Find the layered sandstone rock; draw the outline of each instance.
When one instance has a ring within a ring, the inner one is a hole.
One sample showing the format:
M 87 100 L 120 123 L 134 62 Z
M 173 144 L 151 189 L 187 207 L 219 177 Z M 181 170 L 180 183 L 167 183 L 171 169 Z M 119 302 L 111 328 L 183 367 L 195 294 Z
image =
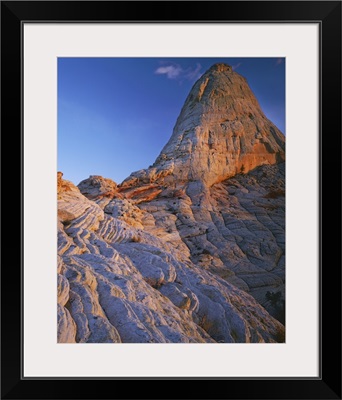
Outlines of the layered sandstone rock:
M 285 138 L 273 123 L 267 119 L 260 107 L 245 78 L 233 71 L 229 65 L 215 64 L 196 82 L 189 94 L 178 118 L 171 137 L 152 167 L 132 173 L 118 188 L 121 194 L 130 193 L 131 200 L 137 200 L 134 195 L 138 187 L 142 194 L 146 190 L 160 191 L 155 199 L 139 197 L 140 208 L 155 215 L 158 227 L 165 227 L 167 231 L 187 245 L 194 262 L 198 263 L 198 252 L 209 252 L 201 266 L 209 268 L 244 290 L 248 291 L 275 316 L 284 322 L 285 242 Z M 259 233 L 271 249 L 255 248 L 261 246 Z M 250 237 L 248 243 L 242 235 L 244 246 L 240 249 L 241 233 Z M 277 302 L 268 300 L 271 294 L 277 295 Z M 221 244 L 215 251 L 216 243 Z
M 121 185 L 125 187 L 138 185 L 154 182 L 162 182 L 170 186 L 178 186 L 182 183 L 186 184 L 190 181 L 201 181 L 206 186 L 211 186 L 241 172 L 246 173 L 260 165 L 274 164 L 285 160 L 285 143 L 284 136 L 272 122 L 267 119 L 260 107 L 245 78 L 233 71 L 230 66 L 223 64 L 215 64 L 195 83 L 187 98 L 175 125 L 172 136 L 161 152 L 154 164 L 151 168 L 134 173 Z
M 117 186 L 115 182 L 110 179 L 97 175 L 91 175 L 89 178 L 84 180 L 79 183 L 78 187 L 82 194 L 86 195 L 90 199 L 97 199 L 105 197 L 113 198 L 117 193 Z
M 284 327 L 249 295 L 217 276 L 195 265 L 188 256 L 174 246 L 171 240 L 164 240 L 143 229 L 138 229 L 107 213 L 95 202 L 84 197 L 75 186 L 70 191 L 60 192 L 59 207 L 72 218 L 67 220 L 59 218 L 58 229 L 58 342 L 99 343 L 159 343 L 272 342 L 284 340 Z M 150 220 L 155 220 L 152 214 Z
M 137 342 L 142 343 L 165 342 L 271 342 L 284 340 L 285 239 L 285 140 L 280 131 L 266 118 L 245 79 L 224 64 L 216 64 L 197 81 L 186 100 L 171 137 L 152 167 L 133 173 L 121 185 L 100 176 L 91 176 L 76 187 L 58 176 L 58 264 L 59 342 Z

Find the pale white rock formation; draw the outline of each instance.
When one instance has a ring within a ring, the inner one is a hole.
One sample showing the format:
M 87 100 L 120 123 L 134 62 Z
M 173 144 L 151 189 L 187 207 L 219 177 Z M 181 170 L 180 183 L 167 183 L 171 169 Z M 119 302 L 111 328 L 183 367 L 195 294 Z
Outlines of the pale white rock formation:
M 89 178 L 82 181 L 78 184 L 80 191 L 89 198 L 94 199 L 92 198 L 111 197 L 116 194 L 117 190 L 117 186 L 115 182 L 110 179 L 97 175 L 91 175 Z
M 145 225 L 145 230 L 154 234 L 159 231 L 164 231 L 164 240 L 172 247 L 177 248 L 188 255 L 193 263 L 204 270 L 209 271 L 253 295 L 275 317 L 284 322 L 285 276 L 285 164 L 280 164 L 260 166 L 246 175 L 241 174 L 207 188 L 203 185 L 199 195 L 197 188 L 192 192 L 195 182 L 189 184 L 188 193 L 178 197 L 160 196 L 152 201 L 140 202 L 139 207 L 154 217 L 154 224 Z M 269 300 L 267 292 L 277 294 L 277 302 Z
M 213 271 L 244 290 L 248 291 L 275 316 L 284 323 L 285 242 L 285 138 L 273 123 L 267 119 L 260 107 L 245 78 L 233 71 L 229 65 L 215 64 L 196 82 L 185 102 L 170 139 L 152 167 L 131 174 L 118 188 L 121 195 L 128 193 L 131 200 L 138 202 L 141 209 L 150 212 L 155 218 L 157 227 L 166 230 L 171 240 L 180 247 L 179 237 L 189 250 L 193 262 Z M 277 297 L 277 303 L 268 299 L 273 292 Z M 136 197 L 137 189 L 141 193 Z M 144 199 L 144 192 L 149 195 Z
M 233 71 L 231 66 L 223 64 L 215 64 L 196 82 L 189 94 L 178 118 L 170 139 L 151 168 L 133 173 L 123 182 L 122 187 L 127 187 L 143 183 L 162 182 L 170 186 L 178 186 L 182 183 L 186 184 L 191 181 L 201 181 L 206 186 L 210 186 L 242 172 L 246 173 L 260 165 L 277 163 L 285 160 L 285 143 L 284 136 L 272 122 L 267 119 L 260 107 L 245 78 Z
M 70 190 L 59 193 L 60 197 L 59 202 L 65 212 L 73 214 L 73 210 L 84 209 L 83 214 L 58 224 L 60 241 L 58 257 L 59 261 L 58 297 L 59 301 L 59 323 L 58 342 L 159 343 L 271 342 L 282 340 L 285 328 L 248 294 L 191 262 L 190 258 L 180 250 L 173 247 L 172 242 L 153 235 L 144 229 L 138 229 L 108 214 L 93 201 L 86 198 L 69 182 Z
M 224 64 L 216 64 L 197 81 L 186 100 L 171 137 L 152 167 L 133 173 L 121 185 L 100 176 L 91 176 L 80 183 L 78 188 L 58 175 L 58 342 L 159 343 L 284 342 L 285 256 L 285 141 L 281 132 L 266 118 L 245 79 Z

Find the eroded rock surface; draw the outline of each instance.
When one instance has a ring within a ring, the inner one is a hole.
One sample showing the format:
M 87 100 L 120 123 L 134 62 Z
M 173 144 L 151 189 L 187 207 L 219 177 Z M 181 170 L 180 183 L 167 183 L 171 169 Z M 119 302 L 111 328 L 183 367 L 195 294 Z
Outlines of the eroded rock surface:
M 148 230 L 136 228 L 104 211 L 99 205 L 83 196 L 71 183 L 71 190 L 60 194 L 59 202 L 71 219 L 60 221 L 58 225 L 59 243 L 58 266 L 59 342 L 100 342 L 159 343 L 244 342 L 272 342 L 284 336 L 284 327 L 275 319 L 247 293 L 207 270 L 195 265 L 189 256 L 173 246 L 173 242 L 151 234 Z M 81 215 L 74 210 L 84 210 Z M 150 219 L 156 221 L 151 213 Z
M 121 185 L 100 176 L 91 176 L 76 186 L 58 176 L 58 342 L 158 343 L 284 342 L 285 234 L 285 143 L 283 135 L 264 115 L 245 79 L 224 64 L 217 64 L 207 71 L 195 84 L 186 100 L 171 137 L 152 167 L 133 173 Z
M 285 140 L 283 135 L 275 125 L 267 119 L 260 107 L 245 78 L 233 71 L 230 66 L 223 64 L 215 64 L 195 83 L 187 98 L 175 125 L 172 136 L 161 152 L 153 166 L 145 170 L 135 172 L 123 182 L 122 187 L 127 187 L 145 184 L 157 183 L 175 186 L 192 181 L 201 181 L 206 186 L 210 186 L 242 172 L 246 173 L 260 165 L 277 163 L 285 160 Z

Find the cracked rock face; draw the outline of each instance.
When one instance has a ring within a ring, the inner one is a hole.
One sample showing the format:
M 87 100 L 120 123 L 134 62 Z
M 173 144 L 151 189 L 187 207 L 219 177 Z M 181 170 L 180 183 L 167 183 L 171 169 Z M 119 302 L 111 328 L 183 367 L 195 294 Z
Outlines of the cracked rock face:
M 285 143 L 283 135 L 263 114 L 245 79 L 224 64 L 216 64 L 197 81 L 186 100 L 171 137 L 152 167 L 132 174 L 121 185 L 100 176 L 92 176 L 76 186 L 58 176 L 58 342 L 85 343 L 219 343 L 284 342 L 285 258 Z

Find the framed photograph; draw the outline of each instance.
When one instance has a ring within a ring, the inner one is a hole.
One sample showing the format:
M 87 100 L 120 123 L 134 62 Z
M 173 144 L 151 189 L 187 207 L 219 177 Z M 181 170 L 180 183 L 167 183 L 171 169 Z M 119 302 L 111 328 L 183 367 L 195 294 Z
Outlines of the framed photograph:
M 2 362 L 1 395 L 3 399 L 36 398 L 132 398 L 341 399 L 341 283 L 340 256 L 335 267 L 322 256 L 339 253 L 340 239 L 332 229 L 341 203 L 340 190 L 332 189 L 323 214 L 323 160 L 327 187 L 341 183 L 341 2 L 335 1 L 277 2 L 242 1 L 204 2 L 31 2 L 3 1 L 1 5 L 2 47 L 2 96 L 3 200 L 11 217 L 3 224 L 2 279 Z M 166 391 L 151 390 L 151 380 L 195 380 L 186 394 L 170 381 Z M 20 185 L 13 182 L 12 165 L 20 166 Z M 20 215 L 20 223 L 13 225 L 13 215 Z M 139 380 L 138 385 L 127 385 L 127 380 Z M 20 193 L 6 195 L 15 186 Z M 21 233 L 13 237 L 11 226 Z M 14 210 L 13 198 L 21 200 Z M 207 386 L 215 379 L 213 390 Z

